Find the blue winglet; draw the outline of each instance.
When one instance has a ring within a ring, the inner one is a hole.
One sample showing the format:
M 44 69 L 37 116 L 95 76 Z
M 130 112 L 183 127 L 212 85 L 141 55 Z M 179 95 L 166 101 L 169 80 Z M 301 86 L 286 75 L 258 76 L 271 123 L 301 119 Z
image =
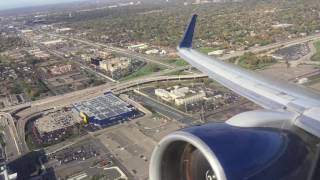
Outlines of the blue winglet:
M 191 19 L 189 24 L 184 34 L 182 41 L 180 43 L 179 48 L 190 48 L 192 47 L 192 43 L 194 31 L 196 23 L 197 17 L 199 15 L 195 14 L 194 14 Z

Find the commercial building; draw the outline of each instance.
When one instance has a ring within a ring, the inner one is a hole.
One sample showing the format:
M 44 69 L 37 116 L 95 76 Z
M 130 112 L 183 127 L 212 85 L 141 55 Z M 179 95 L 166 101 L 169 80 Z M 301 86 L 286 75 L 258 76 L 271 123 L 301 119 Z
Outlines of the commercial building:
M 70 64 L 63 64 L 61 65 L 55 65 L 51 67 L 50 68 L 50 73 L 53 75 L 59 75 L 67 73 L 72 71 L 72 65 Z
M 73 105 L 75 112 L 79 113 L 79 115 L 83 120 L 83 122 L 96 125 L 103 126 L 112 125 L 127 120 L 135 114 L 135 109 L 129 104 L 125 102 L 116 96 L 109 92 L 101 96 L 85 101 L 73 104 Z
M 206 93 L 202 91 L 203 92 L 200 92 L 196 94 L 190 96 L 182 97 L 184 98 L 179 98 L 175 99 L 175 104 L 178 106 L 182 105 L 186 105 L 199 102 L 203 100 L 204 100 L 205 96 L 206 98 Z
M 99 57 L 102 57 L 104 59 L 109 59 L 113 57 L 113 54 L 107 51 L 99 51 L 98 53 Z
M 153 54 L 158 54 L 160 51 L 157 49 L 151 49 L 153 50 L 149 50 L 144 53 L 148 55 Z
M 204 100 L 205 96 L 206 98 L 206 93 L 203 91 L 196 92 L 191 90 L 187 87 L 184 87 L 180 88 L 177 86 L 172 90 L 168 91 L 164 89 L 155 89 L 155 95 L 166 101 L 170 102 L 173 101 L 177 106 L 190 104 L 198 102 Z
M 303 84 L 310 82 L 309 81 L 309 79 L 307 78 L 300 78 L 302 79 L 298 79 L 297 83 L 302 85 Z
M 143 50 L 148 48 L 148 45 L 141 43 L 143 44 L 140 44 L 128 46 L 128 49 L 133 51 L 138 50 Z
M 46 41 L 41 43 L 44 45 L 49 46 L 53 45 L 57 45 L 65 43 L 65 41 L 61 39 L 56 39 L 58 40 Z
M 47 53 L 43 51 L 42 51 L 38 48 L 33 48 L 31 49 L 27 52 L 31 55 L 35 56 L 36 58 L 43 59 L 48 59 L 50 56 L 51 55 Z
M 117 57 L 115 58 L 101 61 L 99 65 L 101 69 L 105 70 L 106 71 L 111 73 L 111 74 L 115 72 L 116 71 L 124 69 L 128 69 L 131 63 L 131 60 L 129 58 L 125 57 Z
M 160 89 L 155 89 L 155 95 L 166 101 L 171 101 L 172 99 L 170 95 L 170 92 L 166 91 L 168 90 Z
M 33 33 L 33 30 L 27 29 L 23 30 L 21 30 L 21 33 L 24 34 L 28 34 Z
M 224 54 L 225 50 L 217 50 L 215 51 L 209 52 L 208 55 L 211 56 L 220 56 Z
M 270 26 L 275 29 L 282 28 L 287 28 L 293 26 L 293 24 L 277 24 Z
M 56 31 L 57 33 L 66 32 L 72 31 L 72 28 L 59 28 L 61 29 L 56 29 Z
M 104 60 L 100 62 L 99 65 L 100 69 L 107 71 L 108 71 L 108 64 L 109 64 L 107 60 Z

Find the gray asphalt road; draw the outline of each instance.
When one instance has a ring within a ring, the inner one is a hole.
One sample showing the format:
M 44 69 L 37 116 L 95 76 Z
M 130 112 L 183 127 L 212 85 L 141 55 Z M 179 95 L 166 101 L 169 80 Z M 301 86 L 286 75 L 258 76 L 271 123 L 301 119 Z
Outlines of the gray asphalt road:
M 5 146 L 6 153 L 8 160 L 14 159 L 20 155 L 21 155 L 21 150 L 20 143 L 16 129 L 14 124 L 13 119 L 10 114 L 4 113 L 0 113 L 1 119 L 3 122 L 3 123 L 5 126 L 3 130 L 4 135 L 5 139 L 6 147 Z
M 188 125 L 186 126 L 191 126 L 199 123 L 201 122 L 192 117 L 182 113 L 174 109 L 164 105 L 160 103 L 153 99 L 140 95 L 135 95 L 136 99 L 140 101 L 145 105 L 150 107 L 155 111 L 166 116 L 174 119 L 181 122 L 182 123 Z

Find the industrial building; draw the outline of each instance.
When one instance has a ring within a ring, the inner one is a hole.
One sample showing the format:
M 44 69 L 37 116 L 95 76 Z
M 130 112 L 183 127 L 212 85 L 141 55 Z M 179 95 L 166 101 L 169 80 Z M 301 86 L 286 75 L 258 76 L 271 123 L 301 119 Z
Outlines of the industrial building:
M 74 110 L 79 113 L 79 115 L 83 120 L 83 122 L 96 125 L 103 126 L 113 125 L 122 121 L 126 121 L 127 120 L 135 114 L 135 109 L 129 104 L 125 102 L 110 92 L 108 92 L 103 95 L 89 100 L 73 104 Z

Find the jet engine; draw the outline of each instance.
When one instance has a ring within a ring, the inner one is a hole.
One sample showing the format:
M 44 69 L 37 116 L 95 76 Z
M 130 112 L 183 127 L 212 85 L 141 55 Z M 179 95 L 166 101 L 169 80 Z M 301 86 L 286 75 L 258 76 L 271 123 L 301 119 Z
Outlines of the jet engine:
M 239 127 L 224 123 L 212 123 L 183 129 L 173 133 L 164 138 L 157 146 L 154 151 L 151 159 L 149 172 L 150 176 L 150 180 L 296 180 L 307 179 L 311 165 L 310 150 L 303 139 L 295 133 L 291 131 L 283 129 L 270 127 Z

